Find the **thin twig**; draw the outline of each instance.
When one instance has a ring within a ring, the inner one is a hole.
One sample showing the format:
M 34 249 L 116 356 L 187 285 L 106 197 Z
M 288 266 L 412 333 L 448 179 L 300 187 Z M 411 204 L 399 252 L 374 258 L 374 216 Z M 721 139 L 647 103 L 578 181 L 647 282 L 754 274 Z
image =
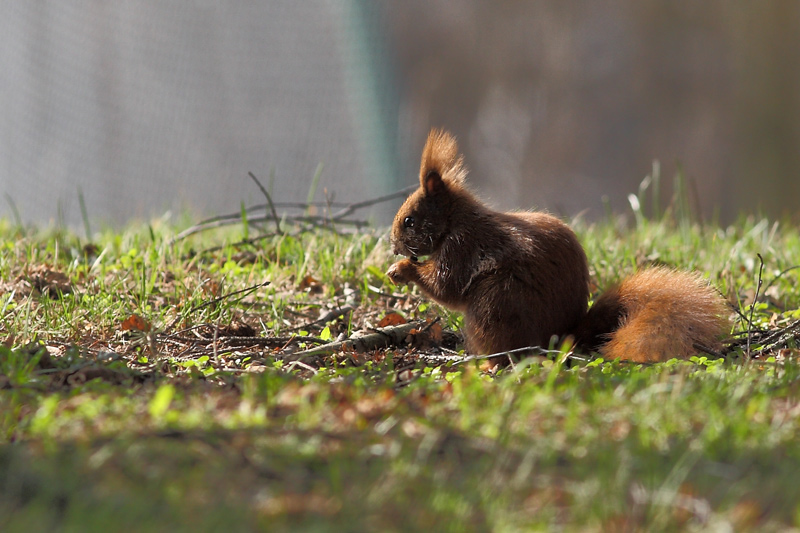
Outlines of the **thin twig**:
M 240 294 L 253 292 L 259 288 L 268 286 L 271 282 L 269 281 L 264 281 L 264 282 L 242 289 L 228 293 L 193 307 L 187 313 L 192 313 L 208 306 L 213 305 L 223 300 Z
M 300 367 L 317 375 L 318 370 L 311 366 L 299 360 L 291 361 L 287 366 L 281 369 L 288 372 L 299 366 Z
M 220 251 L 227 247 L 236 248 L 246 245 L 253 245 L 257 242 L 274 236 L 274 233 L 265 233 L 267 234 L 262 234 L 239 241 L 228 244 L 218 245 L 203 249 L 194 253 L 193 255 L 201 255 Z
M 723 358 L 726 356 L 722 353 L 714 350 L 706 346 L 699 343 L 693 343 L 692 347 L 699 352 L 704 353 L 715 356 L 719 358 Z
M 231 292 L 202 303 L 191 308 L 186 312 L 184 316 L 189 315 L 203 308 L 217 303 L 225 299 L 244 293 L 249 293 L 266 286 L 270 284 L 270 281 L 267 281 L 239 290 Z M 169 325 L 164 329 L 163 334 L 167 334 L 182 317 L 180 314 L 175 317 Z
M 797 339 L 797 332 L 800 331 L 800 320 L 795 320 L 787 326 L 768 332 L 762 332 L 762 335 L 756 339 L 759 346 L 756 351 L 757 354 L 763 354 L 776 348 L 782 345 L 786 346 L 790 339 Z M 741 346 L 741 343 L 732 343 L 729 347 L 729 351 L 733 351 L 737 346 Z
M 387 201 L 397 198 L 404 197 L 418 188 L 418 185 L 414 185 L 386 195 L 373 199 L 355 203 L 349 205 L 332 216 L 331 219 L 337 221 L 346 216 L 359 209 Z
M 288 216 L 285 218 L 289 221 L 297 223 L 304 223 L 309 224 L 315 227 L 319 226 L 323 227 L 334 223 L 350 225 L 358 227 L 366 226 L 370 223 L 364 220 L 349 220 L 337 219 L 321 215 L 296 215 L 294 216 Z
M 295 343 L 306 343 L 323 344 L 327 341 L 319 337 L 309 336 L 291 335 L 293 336 L 277 337 L 226 337 L 227 343 L 241 343 L 235 346 L 243 347 L 250 345 L 280 345 L 284 348 L 289 345 Z
M 272 203 L 274 213 L 249 217 L 250 223 L 264 222 L 271 220 L 276 220 L 276 211 L 273 207 L 293 207 L 307 211 L 310 206 L 344 207 L 337 212 L 328 216 L 311 216 L 306 213 L 295 215 L 284 216 L 283 221 L 297 224 L 304 223 L 310 224 L 314 227 L 325 227 L 332 223 L 353 225 L 358 228 L 370 225 L 367 221 L 357 220 L 344 220 L 345 217 L 362 208 L 406 196 L 418 187 L 415 185 L 384 196 L 350 204 L 324 203 L 313 202 L 309 203 Z M 235 224 L 241 223 L 241 212 L 221 215 L 206 219 L 184 230 L 173 237 L 170 242 L 174 243 L 199 232 Z M 246 212 L 265 208 L 264 204 L 246 208 Z
M 745 359 L 749 361 L 751 354 L 752 321 L 754 308 L 758 299 L 759 293 L 762 286 L 762 275 L 764 263 L 762 257 L 759 252 L 757 255 L 760 261 L 760 265 L 757 286 L 753 301 L 751 304 L 749 321 Z
M 796 320 L 785 327 L 777 330 L 763 338 L 760 343 L 766 346 L 771 344 L 777 339 L 778 341 L 789 332 L 791 332 L 796 329 L 800 326 L 800 320 Z
M 420 333 L 424 333 L 428 331 L 433 325 L 438 323 L 441 319 L 441 317 L 436 317 L 425 325 L 419 332 Z
M 265 197 L 269 206 L 276 226 L 276 230 L 279 235 L 283 233 L 281 229 L 280 220 L 270 195 L 260 182 L 252 172 L 248 172 L 249 177 L 255 182 Z
M 547 349 L 537 346 L 531 346 L 485 355 L 471 355 L 464 357 L 459 360 L 453 360 L 454 365 L 462 364 L 473 361 L 492 359 L 500 357 L 509 357 L 518 355 L 522 357 L 530 355 L 539 355 L 552 359 L 563 354 L 562 350 L 555 350 Z M 571 359 L 584 362 L 589 361 L 590 358 L 567 352 L 567 359 Z
M 330 311 L 318 319 L 306 324 L 287 329 L 286 331 L 294 331 L 305 330 L 319 324 L 323 324 L 336 319 L 353 311 L 355 309 L 351 306 L 343 306 L 343 307 Z
M 399 325 L 382 328 L 376 328 L 373 332 L 365 333 L 358 333 L 345 340 L 333 342 L 320 346 L 288 355 L 283 359 L 287 361 L 302 360 L 306 358 L 317 358 L 324 355 L 329 355 L 341 351 L 347 351 L 364 352 L 394 345 L 401 345 L 410 332 L 425 325 L 425 321 L 416 321 Z
M 219 341 L 224 341 L 228 347 L 233 347 L 268 346 L 273 345 L 285 347 L 293 343 L 306 342 L 304 343 L 325 344 L 327 341 L 318 337 L 310 336 L 291 335 L 293 336 L 271 337 L 241 336 L 223 336 L 219 337 Z M 166 342 L 193 344 L 199 344 L 212 342 L 212 339 L 202 337 L 192 338 L 171 335 L 162 339 Z
M 773 283 L 789 272 L 796 269 L 800 268 L 800 265 L 796 265 L 786 269 L 782 271 L 773 278 L 766 285 L 764 292 L 765 296 L 767 294 Z
M 749 328 L 748 331 L 750 331 L 750 328 L 754 328 L 754 327 L 748 316 L 739 309 L 738 306 L 731 306 L 735 312 L 744 324 L 748 324 Z M 740 335 L 746 335 L 747 331 L 737 333 Z M 764 332 L 765 330 L 758 328 L 758 332 Z

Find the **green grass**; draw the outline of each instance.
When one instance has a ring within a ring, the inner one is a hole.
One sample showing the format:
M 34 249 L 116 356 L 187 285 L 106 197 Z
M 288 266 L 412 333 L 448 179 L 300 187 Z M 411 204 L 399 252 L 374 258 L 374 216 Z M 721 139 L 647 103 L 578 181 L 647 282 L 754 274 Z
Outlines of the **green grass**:
M 726 361 L 705 358 L 647 366 L 597 361 L 576 365 L 528 360 L 491 377 L 472 364 L 435 367 L 415 360 L 416 350 L 401 346 L 366 354 L 334 354 L 317 367 L 280 362 L 284 352 L 302 347 L 300 342 L 242 347 L 223 339 L 229 335 L 270 337 L 344 335 L 375 325 L 386 312 L 398 310 L 408 318 L 442 317 L 444 326 L 457 329 L 461 318 L 425 301 L 413 290 L 392 288 L 383 275 L 392 258 L 381 231 L 344 236 L 326 230 L 265 238 L 252 245 L 238 242 L 255 234 L 253 226 L 207 232 L 173 243 L 181 224 L 158 222 L 94 235 L 91 243 L 70 231 L 0 225 L 0 421 L 0 531 L 178 530 L 397 531 L 661 530 L 694 529 L 776 530 L 800 526 L 796 472 L 800 471 L 800 372 L 795 345 L 749 360 L 737 349 Z M 800 317 L 799 287 L 800 233 L 795 227 L 749 217 L 728 228 L 697 224 L 668 212 L 653 219 L 636 210 L 632 229 L 615 217 L 598 224 L 575 223 L 590 260 L 594 279 L 601 288 L 651 262 L 701 270 L 747 315 L 755 294 L 763 256 L 762 286 L 753 313 L 756 328 L 775 329 Z M 355 313 L 327 324 L 314 324 L 320 313 L 349 304 Z M 144 332 L 122 326 L 134 314 L 152 327 Z M 749 329 L 740 319 L 733 334 Z

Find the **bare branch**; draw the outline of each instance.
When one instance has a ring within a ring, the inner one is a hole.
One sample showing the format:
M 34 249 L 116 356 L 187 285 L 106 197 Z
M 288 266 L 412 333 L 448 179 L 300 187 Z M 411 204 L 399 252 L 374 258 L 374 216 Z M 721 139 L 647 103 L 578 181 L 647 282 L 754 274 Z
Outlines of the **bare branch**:
M 362 208 L 398 198 L 404 197 L 418 188 L 418 185 L 413 185 L 405 188 L 393 193 L 373 199 L 351 204 L 333 215 L 331 219 L 337 221 L 355 211 Z
M 293 327 L 285 331 L 292 331 L 305 330 L 316 325 L 323 324 L 353 312 L 354 308 L 351 306 L 345 306 L 333 310 L 316 320 L 304 325 Z
M 342 351 L 365 352 L 390 346 L 399 346 L 404 344 L 407 336 L 415 329 L 425 328 L 426 321 L 416 321 L 404 324 L 375 329 L 369 332 L 358 332 L 346 340 L 334 342 L 288 355 L 283 360 L 288 361 L 293 361 L 333 354 Z
M 271 197 L 267 191 L 256 177 L 252 172 L 248 172 L 248 174 L 251 178 L 257 185 L 266 199 L 269 206 L 276 226 L 276 230 L 278 234 L 281 234 L 282 232 L 280 224 L 280 219 L 273 203 Z
M 321 204 L 328 207 L 328 212 L 331 207 L 342 207 L 339 211 L 331 215 L 313 216 L 308 214 L 309 207 L 321 205 L 317 203 L 311 202 L 305 203 L 273 203 L 271 198 L 252 173 L 248 174 L 259 186 L 268 199 L 269 203 L 245 208 L 248 213 L 269 207 L 272 213 L 255 215 L 249 218 L 252 223 L 274 221 L 279 233 L 285 233 L 278 222 L 282 219 L 278 216 L 276 207 L 295 208 L 303 211 L 302 213 L 293 215 L 284 215 L 283 221 L 298 224 L 309 224 L 312 228 L 327 227 L 334 223 L 338 225 L 351 225 L 357 228 L 369 225 L 365 220 L 348 220 L 346 217 L 363 208 L 406 196 L 418 186 L 413 186 L 405 188 L 396 192 L 375 198 L 349 204 L 344 204 L 329 202 Z M 237 212 L 213 217 L 202 221 L 177 234 L 171 241 L 173 243 L 197 233 L 212 229 L 241 223 L 241 212 Z

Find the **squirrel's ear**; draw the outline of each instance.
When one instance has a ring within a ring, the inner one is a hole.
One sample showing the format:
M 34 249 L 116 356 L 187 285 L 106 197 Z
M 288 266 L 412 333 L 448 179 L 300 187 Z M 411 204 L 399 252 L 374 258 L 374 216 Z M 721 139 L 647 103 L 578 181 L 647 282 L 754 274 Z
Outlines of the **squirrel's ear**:
M 426 196 L 434 196 L 441 193 L 446 189 L 446 185 L 440 174 L 432 169 L 422 178 L 422 185 Z
M 422 188 L 429 195 L 439 190 L 443 190 L 449 185 L 459 185 L 463 183 L 466 170 L 463 165 L 463 160 L 459 154 L 455 137 L 445 131 L 435 129 L 430 132 L 422 154 L 420 173 L 420 183 Z

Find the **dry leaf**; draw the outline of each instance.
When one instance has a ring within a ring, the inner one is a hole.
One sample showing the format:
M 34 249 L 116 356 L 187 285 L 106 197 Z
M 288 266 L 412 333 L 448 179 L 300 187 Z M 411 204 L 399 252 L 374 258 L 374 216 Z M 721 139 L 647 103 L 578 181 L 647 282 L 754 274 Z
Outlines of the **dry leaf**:
M 443 328 L 437 321 L 418 330 L 416 328 L 409 333 L 409 341 L 413 347 L 422 350 L 426 350 L 440 345 L 443 338 Z
M 144 332 L 149 332 L 151 329 L 151 324 L 147 320 L 136 314 L 132 314 L 122 322 L 120 326 L 120 331 L 127 331 L 136 330 Z
M 764 511 L 759 502 L 752 499 L 744 499 L 737 503 L 730 512 L 730 518 L 733 525 L 736 530 L 755 530 L 759 524 L 764 515 Z
M 382 320 L 379 322 L 377 327 L 385 327 L 389 326 L 405 324 L 407 321 L 403 316 L 396 312 L 390 312 L 384 316 Z
M 443 329 L 440 323 L 436 322 L 429 327 L 426 332 L 430 341 L 436 344 L 442 343 L 443 337 Z
M 302 279 L 298 285 L 298 290 L 307 290 L 313 294 L 321 293 L 323 288 L 321 284 L 312 275 L 307 275 Z

